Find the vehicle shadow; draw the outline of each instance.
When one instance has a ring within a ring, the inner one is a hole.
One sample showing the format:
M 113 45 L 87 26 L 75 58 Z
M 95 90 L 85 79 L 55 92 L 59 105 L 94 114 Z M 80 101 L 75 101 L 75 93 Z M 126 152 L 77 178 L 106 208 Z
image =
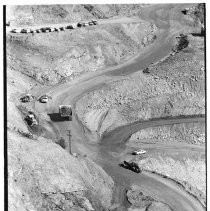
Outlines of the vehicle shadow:
M 50 113 L 52 114 L 48 114 L 51 120 L 52 121 L 56 122 L 65 121 L 69 120 L 69 117 L 62 117 L 60 113 Z
M 205 35 L 202 33 L 192 33 L 190 34 L 196 37 L 203 37 Z

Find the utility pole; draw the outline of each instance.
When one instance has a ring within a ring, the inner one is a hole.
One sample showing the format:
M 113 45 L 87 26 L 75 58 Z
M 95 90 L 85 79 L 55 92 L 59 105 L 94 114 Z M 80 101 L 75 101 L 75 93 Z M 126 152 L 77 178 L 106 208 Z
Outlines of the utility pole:
M 71 132 L 70 130 L 66 130 L 68 131 L 67 136 L 69 136 L 69 153 L 72 154 L 71 149 L 71 135 L 72 137 Z

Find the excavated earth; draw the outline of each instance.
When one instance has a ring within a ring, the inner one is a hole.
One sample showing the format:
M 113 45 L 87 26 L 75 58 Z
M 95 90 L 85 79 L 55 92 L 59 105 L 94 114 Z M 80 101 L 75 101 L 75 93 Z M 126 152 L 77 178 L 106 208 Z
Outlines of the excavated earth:
M 8 33 L 6 38 L 7 58 L 8 150 L 8 170 L 9 210 L 73 210 L 77 211 L 102 210 L 130 211 L 139 210 L 179 210 L 184 207 L 188 210 L 202 210 L 205 205 L 205 177 L 199 177 L 205 173 L 204 158 L 204 124 L 201 115 L 205 113 L 204 58 L 204 38 L 188 35 L 189 46 L 182 51 L 169 56 L 156 64 L 149 65 L 149 73 L 142 72 L 140 66 L 135 66 L 129 71 L 123 69 L 123 64 L 129 64 L 137 58 L 154 58 L 155 62 L 159 58 L 148 54 L 164 40 L 163 31 L 173 36 L 183 29 L 176 15 L 171 17 L 176 30 L 168 31 L 168 14 L 171 9 L 176 11 L 176 6 L 152 6 L 136 5 L 35 5 L 7 7 L 7 20 L 11 20 L 11 27 L 33 27 L 51 24 L 60 24 L 97 19 L 100 25 L 60 32 L 23 35 Z M 181 116 L 196 115 L 201 122 L 189 124 L 183 120 L 183 124 L 176 126 L 161 126 L 157 124 L 154 128 L 143 129 L 139 132 L 128 127 L 123 131 L 127 134 L 121 134 L 117 127 L 141 121 L 162 118 Z M 48 114 L 55 115 L 58 104 L 66 102 L 73 104 L 73 121 L 70 125 L 72 132 L 72 149 L 78 154 L 70 155 L 68 150 L 63 149 L 59 144 L 62 137 L 66 137 L 66 131 L 69 127 L 69 123 L 53 121 Z M 156 174 L 144 173 L 138 175 L 117 165 L 125 159 L 136 160 L 145 171 L 165 175 L 170 173 L 171 179 L 183 182 L 190 180 L 180 188 L 174 182 L 166 181 Z M 148 156 L 137 158 L 131 155 L 132 150 L 143 143 L 148 146 Z M 39 126 L 29 127 L 23 119 L 28 111 L 33 111 L 38 121 Z M 36 99 L 47 92 L 52 92 L 53 100 L 43 106 Z M 30 92 L 36 97 L 32 103 L 20 103 L 20 97 Z M 187 24 L 184 32 L 189 33 L 192 28 L 192 20 L 187 20 Z M 170 156 L 164 153 L 168 150 L 169 155 L 174 145 L 181 153 L 178 161 L 177 149 Z M 168 36 L 169 47 L 176 45 L 177 41 Z M 178 141 L 191 146 L 190 151 L 188 145 L 181 151 L 182 146 L 177 146 Z M 183 174 L 178 175 L 174 172 L 181 167 Z M 117 66 L 117 71 L 105 71 Z M 192 171 L 193 175 L 187 176 L 186 171 Z M 158 144 L 153 148 L 148 145 L 153 143 Z M 160 142 L 163 150 L 157 150 Z M 113 137 L 109 138 L 110 131 L 114 133 Z M 196 187 L 191 186 L 192 182 L 197 183 Z M 171 170 L 169 163 L 176 167 Z M 102 145 L 94 144 L 102 140 Z M 126 146 L 122 141 L 126 137 Z M 164 189 L 168 194 L 160 192 Z M 185 7 L 177 5 L 178 9 Z M 200 175 L 195 173 L 199 169 Z M 180 177 L 186 175 L 185 180 Z M 201 200 L 202 207 L 197 200 Z M 166 9 L 167 15 L 162 12 Z M 199 194 L 193 194 L 196 190 Z

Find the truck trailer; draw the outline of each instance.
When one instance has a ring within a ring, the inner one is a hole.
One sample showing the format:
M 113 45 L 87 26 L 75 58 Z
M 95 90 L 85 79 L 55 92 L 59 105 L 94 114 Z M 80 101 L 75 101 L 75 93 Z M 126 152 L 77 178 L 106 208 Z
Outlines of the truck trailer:
M 66 118 L 70 121 L 72 120 L 72 112 L 71 105 L 60 105 L 59 108 L 59 112 L 61 116 L 61 117 Z

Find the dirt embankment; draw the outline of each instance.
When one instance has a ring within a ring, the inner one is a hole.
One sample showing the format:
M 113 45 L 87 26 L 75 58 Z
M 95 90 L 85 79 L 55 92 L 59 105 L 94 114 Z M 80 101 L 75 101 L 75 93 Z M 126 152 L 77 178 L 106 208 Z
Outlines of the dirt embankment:
M 125 17 L 136 16 L 138 17 L 141 12 L 141 5 L 137 4 L 124 4 L 115 5 L 117 4 L 102 5 L 98 4 L 94 5 L 88 4 L 89 5 L 76 4 L 74 5 L 27 5 L 11 6 L 7 6 L 7 20 L 10 20 L 12 25 L 17 25 L 22 26 L 27 25 L 48 24 L 46 23 L 73 22 L 77 22 L 85 20 L 100 19 L 104 19 L 114 17 Z
M 78 210 L 103 210 L 111 206 L 112 194 L 114 186 L 113 180 L 97 165 L 87 158 L 80 156 L 77 158 L 71 155 L 58 145 L 54 143 L 49 139 L 45 139 L 37 136 L 33 139 L 26 137 L 30 137 L 30 133 L 23 119 L 24 118 L 17 108 L 19 97 L 22 93 L 30 92 L 30 89 L 42 87 L 38 82 L 17 71 L 7 68 L 8 80 L 8 121 L 7 125 L 8 129 L 8 166 L 9 210 L 63 210 L 67 209 Z
M 162 175 L 166 175 L 167 177 L 172 179 L 182 185 L 185 189 L 187 191 L 193 195 L 206 207 L 206 166 L 204 158 L 200 155 L 194 156 L 179 156 L 179 158 L 173 158 L 169 155 L 158 154 L 160 155 L 156 155 L 148 156 L 147 158 L 139 160 L 138 163 L 143 169 L 162 174 Z
M 10 131 L 8 138 L 8 162 L 9 174 L 8 178 L 9 184 L 9 210 L 26 210 L 30 209 L 37 210 L 65 210 L 69 209 L 94 210 L 103 210 L 111 205 L 112 193 L 114 184 L 111 178 L 98 166 L 88 159 L 81 156 L 77 158 L 69 155 L 66 151 L 56 144 L 47 139 L 41 138 L 34 140 L 23 137 L 16 133 Z
M 145 22 L 140 23 L 115 24 L 96 26 L 56 33 L 28 35 L 7 34 L 7 70 L 8 78 L 7 82 L 8 86 L 8 125 L 9 195 L 9 206 L 10 210 L 63 210 L 67 209 L 82 210 L 105 210 L 111 205 L 112 193 L 114 186 L 113 180 L 98 166 L 88 159 L 81 156 L 77 158 L 68 154 L 65 150 L 50 140 L 35 135 L 33 140 L 28 128 L 23 120 L 23 116 L 18 108 L 20 96 L 25 93 L 31 93 L 31 89 L 36 90 L 40 89 L 45 85 L 52 85 L 69 79 L 73 79 L 75 76 L 88 71 L 95 71 L 106 66 L 115 65 L 122 62 L 138 52 L 142 48 L 153 41 L 157 29 L 151 23 Z M 14 6 L 8 9 L 7 20 L 13 20 L 10 26 L 24 26 L 70 22 L 76 22 L 82 20 L 92 20 L 95 16 L 86 10 L 82 5 L 68 6 L 53 5 L 39 6 Z M 34 108 L 29 105 L 22 105 L 23 109 Z M 148 29 L 142 30 L 143 26 Z
M 152 197 L 148 195 L 141 190 L 141 188 L 136 185 L 133 185 L 127 192 L 127 198 L 131 205 L 128 209 L 128 211 L 134 211 L 138 210 L 143 211 L 154 211 L 158 210 L 165 211 L 171 211 L 172 209 L 166 204 L 162 202 L 156 200 Z
M 143 23 L 127 24 L 116 24 L 92 27 L 63 32 L 46 34 L 26 35 L 7 35 L 7 43 L 8 105 L 8 132 L 9 204 L 9 210 L 62 210 L 66 209 L 83 210 L 104 210 L 111 205 L 112 195 L 114 184 L 112 179 L 98 166 L 86 158 L 80 156 L 76 158 L 70 155 L 63 149 L 48 139 L 41 138 L 33 139 L 27 138 L 30 134 L 21 114 L 16 106 L 19 104 L 19 97 L 24 93 L 30 93 L 30 89 L 40 89 L 43 84 L 55 84 L 64 80 L 70 76 L 73 77 L 81 73 L 89 71 L 94 71 L 108 65 L 115 65 L 130 57 L 137 52 L 144 46 L 143 39 L 155 31 L 152 24 L 144 22 L 149 30 L 142 31 Z M 81 20 L 91 20 L 94 16 L 89 13 L 80 5 L 69 7 L 56 6 L 19 6 L 11 8 L 11 16 L 7 15 L 7 19 L 16 19 L 11 25 L 22 26 L 40 24 L 67 22 L 73 22 Z M 135 28 L 131 34 L 129 27 Z M 148 43 L 154 41 L 149 38 Z
M 176 116 L 183 115 L 205 114 L 205 83 L 204 79 L 205 75 L 204 62 L 204 39 L 201 37 L 194 37 L 189 34 L 188 39 L 189 43 L 187 47 L 174 55 L 171 55 L 164 60 L 156 64 L 151 65 L 146 71 L 140 71 L 110 84 L 103 88 L 90 93 L 85 96 L 78 101 L 77 105 L 80 109 L 80 117 L 82 119 L 94 110 L 106 109 L 110 111 L 115 111 L 115 115 L 110 119 L 106 119 L 109 123 L 107 127 L 102 131 L 113 129 L 116 125 L 117 118 L 113 118 L 115 116 L 120 117 L 121 120 L 117 125 L 129 123 L 140 120 L 147 120 L 155 118 Z M 103 129 L 103 123 L 101 123 L 102 127 Z
M 167 142 L 179 142 L 193 144 L 200 145 L 204 145 L 205 143 L 205 123 L 201 122 L 203 123 L 186 123 L 180 124 L 168 125 L 157 127 L 150 127 L 152 128 L 143 129 L 132 135 L 129 141 L 129 143 L 138 143 L 142 141 L 145 142 L 154 142 L 158 143 L 166 141 Z
M 23 35 L 7 34 L 7 47 L 8 57 L 10 60 L 9 67 L 17 70 L 27 75 L 44 84 L 53 84 L 74 78 L 79 75 L 85 72 L 95 71 L 106 67 L 116 65 L 130 58 L 156 39 L 157 27 L 153 24 L 143 20 L 138 23 L 116 23 L 99 25 L 80 28 L 63 32 L 56 32 L 45 34 L 27 34 Z M 12 6 L 8 12 L 8 20 L 14 18 L 16 20 L 12 25 L 19 26 L 23 26 L 24 19 L 28 25 L 54 23 L 74 22 L 80 19 L 87 21 L 94 17 L 92 14 L 81 5 L 69 6 L 52 6 Z M 29 23 L 26 21 L 28 16 L 31 18 Z M 47 19 L 45 17 L 47 13 Z

